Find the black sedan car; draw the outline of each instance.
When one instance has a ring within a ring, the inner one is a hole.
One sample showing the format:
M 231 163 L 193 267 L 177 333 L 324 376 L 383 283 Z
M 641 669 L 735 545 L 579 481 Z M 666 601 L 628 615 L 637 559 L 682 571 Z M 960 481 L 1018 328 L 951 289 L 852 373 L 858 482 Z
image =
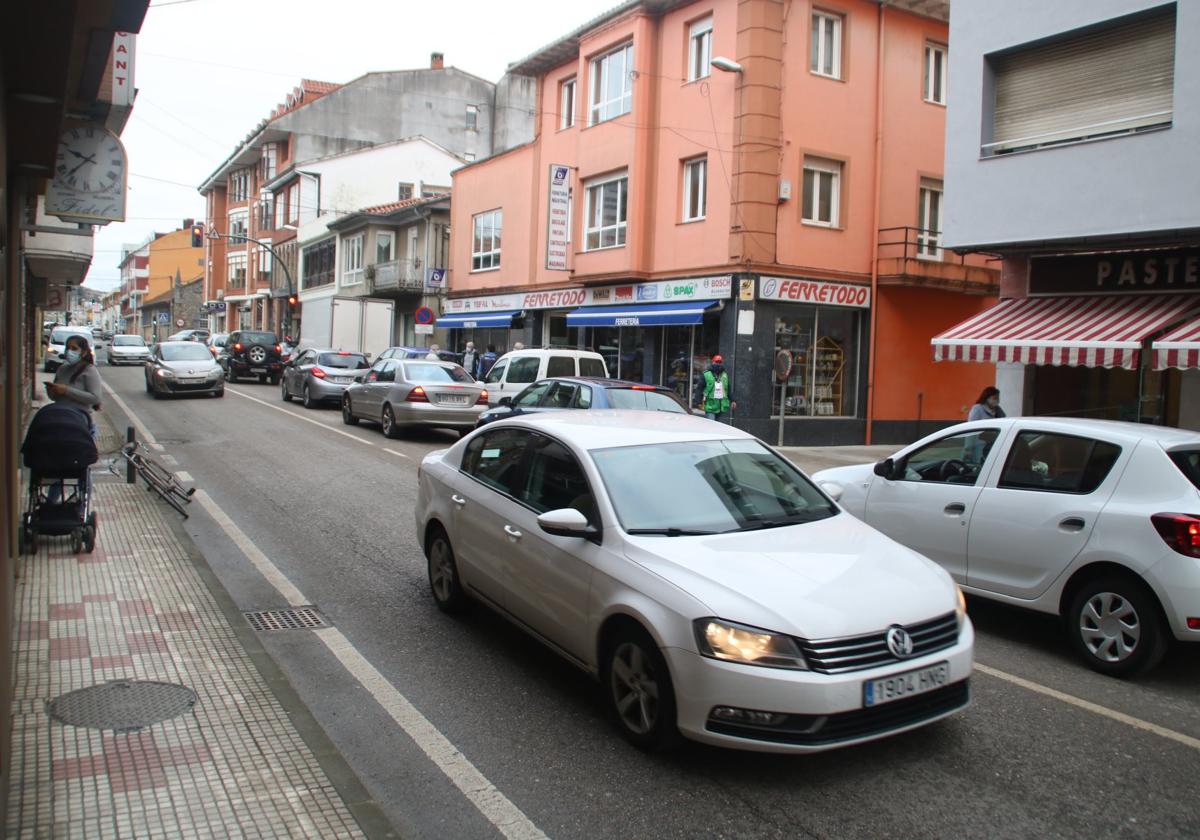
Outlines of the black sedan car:
M 659 411 L 687 414 L 691 411 L 672 389 L 624 380 L 582 377 L 552 377 L 536 381 L 512 398 L 504 397 L 497 406 L 481 414 L 476 427 L 498 420 L 521 415 L 549 411 L 585 409 L 625 409 Z

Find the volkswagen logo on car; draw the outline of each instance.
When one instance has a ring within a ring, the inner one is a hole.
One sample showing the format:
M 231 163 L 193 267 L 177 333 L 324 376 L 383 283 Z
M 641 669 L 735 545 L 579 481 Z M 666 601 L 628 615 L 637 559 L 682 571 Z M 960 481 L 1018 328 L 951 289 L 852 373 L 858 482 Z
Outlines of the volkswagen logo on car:
M 901 659 L 907 658 L 913 654 L 913 642 L 909 633 L 901 627 L 897 626 L 893 626 L 888 631 L 886 635 L 887 646 L 893 655 Z

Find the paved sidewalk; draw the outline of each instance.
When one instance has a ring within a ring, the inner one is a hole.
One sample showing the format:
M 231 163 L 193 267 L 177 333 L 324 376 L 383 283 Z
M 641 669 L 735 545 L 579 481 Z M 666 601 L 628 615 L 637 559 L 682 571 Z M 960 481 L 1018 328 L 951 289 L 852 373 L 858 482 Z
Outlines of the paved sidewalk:
M 782 447 L 778 450 L 786 457 L 806 472 L 810 474 L 820 470 L 835 467 L 876 462 L 891 455 L 902 448 L 902 445 L 874 445 L 870 446 L 857 445 L 847 446 Z
M 100 527 L 95 553 L 71 555 L 68 538 L 43 538 L 39 554 L 22 558 L 17 584 L 12 776 L 7 837 L 349 838 L 366 836 L 293 720 L 308 714 L 285 709 L 246 647 L 248 628 L 233 628 L 227 594 L 214 595 L 184 533 L 169 520 L 177 515 L 143 487 L 101 477 L 98 469 L 94 500 Z M 195 706 L 176 716 L 131 732 L 71 726 L 50 718 L 47 702 L 68 692 L 117 680 L 156 681 L 184 686 L 196 693 Z M 339 759 L 343 789 L 362 790 Z M 320 750 L 328 767 L 331 745 Z M 357 802 L 363 814 L 372 806 Z

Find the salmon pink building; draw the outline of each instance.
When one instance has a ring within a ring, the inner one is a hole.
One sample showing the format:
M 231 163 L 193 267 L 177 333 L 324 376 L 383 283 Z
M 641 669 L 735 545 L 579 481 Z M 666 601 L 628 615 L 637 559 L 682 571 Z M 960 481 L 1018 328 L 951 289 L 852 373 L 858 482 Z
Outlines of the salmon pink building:
M 450 296 L 439 324 L 458 342 L 581 347 L 602 352 L 613 376 L 665 384 L 695 405 L 700 374 L 718 352 L 732 372 L 735 424 L 780 445 L 907 440 L 934 425 L 958 421 L 995 372 L 989 366 L 935 366 L 928 351 L 930 338 L 993 303 L 999 273 L 984 255 L 959 256 L 941 248 L 942 183 L 948 56 L 948 3 L 931 0 L 796 2 L 773 0 L 633 0 L 509 67 L 509 71 L 537 78 L 540 120 L 534 141 L 466 166 L 454 175 Z

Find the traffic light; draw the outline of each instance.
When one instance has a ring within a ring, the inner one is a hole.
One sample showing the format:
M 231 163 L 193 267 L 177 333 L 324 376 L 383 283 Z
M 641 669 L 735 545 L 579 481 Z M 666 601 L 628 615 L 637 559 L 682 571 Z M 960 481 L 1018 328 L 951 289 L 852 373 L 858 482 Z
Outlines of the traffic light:
M 191 247 L 196 248 L 203 247 L 204 232 L 204 228 L 203 224 L 194 224 L 191 228 Z
M 298 298 L 296 294 L 290 294 L 288 298 L 288 303 L 289 307 L 295 307 L 298 302 Z

